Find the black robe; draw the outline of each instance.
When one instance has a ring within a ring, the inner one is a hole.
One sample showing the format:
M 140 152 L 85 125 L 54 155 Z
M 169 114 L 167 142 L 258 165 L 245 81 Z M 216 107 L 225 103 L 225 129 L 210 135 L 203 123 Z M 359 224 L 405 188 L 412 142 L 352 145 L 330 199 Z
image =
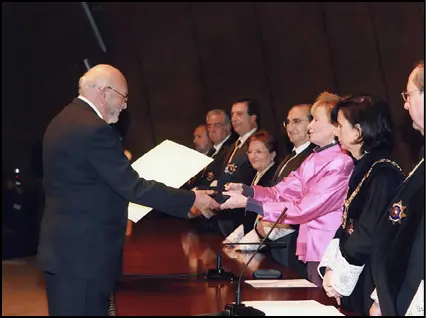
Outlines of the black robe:
M 355 161 L 355 166 L 354 171 L 350 178 L 347 199 L 349 199 L 367 173 L 371 169 L 369 176 L 365 179 L 356 195 L 353 199 L 348 208 L 346 219 L 342 218 L 342 224 L 336 232 L 335 238 L 339 240 L 340 255 L 351 265 L 360 266 L 365 265 L 360 275 L 353 291 L 349 297 L 342 297 L 342 307 L 353 312 L 368 315 L 370 307 L 372 303 L 370 296 L 374 289 L 371 273 L 370 259 L 373 243 L 377 235 L 377 230 L 387 213 L 386 208 L 389 202 L 395 195 L 398 188 L 402 183 L 404 176 L 402 170 L 388 161 L 376 163 L 371 170 L 372 165 L 379 160 L 384 159 L 391 160 L 387 152 L 380 151 L 364 154 L 362 159 Z
M 371 264 L 373 279 L 377 292 L 382 315 L 405 315 L 413 297 L 417 291 L 420 283 L 424 278 L 424 215 L 425 211 L 424 166 L 424 158 L 412 174 L 404 182 L 397 194 L 388 206 L 386 218 L 381 227 L 375 242 Z

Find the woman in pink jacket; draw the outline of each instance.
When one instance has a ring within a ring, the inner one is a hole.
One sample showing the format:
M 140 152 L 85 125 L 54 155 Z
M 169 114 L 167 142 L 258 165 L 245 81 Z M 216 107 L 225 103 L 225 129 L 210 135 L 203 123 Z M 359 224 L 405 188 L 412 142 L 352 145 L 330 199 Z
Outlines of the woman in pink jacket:
M 221 205 L 221 209 L 244 207 L 263 216 L 263 221 L 272 222 L 276 221 L 284 208 L 288 209 L 282 221 L 286 224 L 300 224 L 297 242 L 296 255 L 299 260 L 306 264 L 307 278 L 320 287 L 322 283 L 316 269 L 327 246 L 333 237 L 341 222 L 344 201 L 347 192 L 349 179 L 354 167 L 353 160 L 340 146 L 336 141 L 334 136 L 335 124 L 331 122 L 331 111 L 340 99 L 337 95 L 324 92 L 318 97 L 311 110 L 313 119 L 309 126 L 310 141 L 317 145 L 312 154 L 305 160 L 297 171 L 293 172 L 274 187 L 248 186 L 240 184 L 227 184 L 225 194 L 232 196 L 226 202 Z M 262 233 L 261 222 L 257 232 Z

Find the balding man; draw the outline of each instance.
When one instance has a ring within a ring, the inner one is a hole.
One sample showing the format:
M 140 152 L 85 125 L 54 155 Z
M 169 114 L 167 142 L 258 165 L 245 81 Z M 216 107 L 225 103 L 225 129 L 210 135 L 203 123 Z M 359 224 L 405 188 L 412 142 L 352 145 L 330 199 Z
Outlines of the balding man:
M 236 140 L 236 135 L 231 133 L 231 122 L 228 114 L 223 109 L 213 109 L 206 114 L 206 126 L 209 140 L 214 144 L 209 154 L 214 160 L 206 168 L 202 170 L 194 186 L 201 188 L 209 187 L 213 180 L 216 180 L 221 172 L 226 155 L 232 145 Z
M 109 65 L 97 65 L 82 76 L 79 82 L 79 95 L 52 120 L 45 133 L 43 143 L 43 161 L 46 202 L 41 228 L 38 257 L 45 276 L 49 314 L 65 316 L 108 315 L 109 300 L 115 281 L 122 273 L 122 255 L 126 226 L 128 202 L 132 202 L 170 213 L 176 216 L 186 217 L 191 207 L 216 209 L 219 205 L 205 193 L 170 188 L 160 183 L 139 178 L 138 174 L 131 166 L 124 153 L 119 137 L 109 124 L 117 122 L 121 111 L 127 107 L 128 91 L 126 79 L 120 71 Z
M 193 141 L 195 150 L 206 155 L 209 155 L 209 151 L 213 150 L 212 149 L 212 143 L 208 136 L 207 129 L 206 125 L 205 124 L 197 126 L 193 133 Z

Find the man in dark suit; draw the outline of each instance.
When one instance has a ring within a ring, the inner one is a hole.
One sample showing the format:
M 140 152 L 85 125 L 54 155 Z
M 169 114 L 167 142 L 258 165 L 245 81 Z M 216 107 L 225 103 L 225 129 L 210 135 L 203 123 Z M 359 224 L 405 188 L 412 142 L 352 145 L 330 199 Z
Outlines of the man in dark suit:
M 202 172 L 200 182 L 196 185 L 202 188 L 203 187 L 208 187 L 215 180 L 216 180 L 222 171 L 225 159 L 228 152 L 235 142 L 237 138 L 236 134 L 231 132 L 231 122 L 228 114 L 223 109 L 215 109 L 208 112 L 206 116 L 206 125 L 209 139 L 213 142 L 213 147 L 210 154 L 214 161 L 209 164 Z
M 287 135 L 290 141 L 294 145 L 293 150 L 278 166 L 272 180 L 273 185 L 275 185 L 281 181 L 293 171 L 296 171 L 307 157 L 311 154 L 316 145 L 309 142 L 308 125 L 312 119 L 310 111 L 310 104 L 298 104 L 293 106 L 292 106 L 285 121 L 283 122 L 283 126 L 286 130 Z M 292 226 L 296 231 L 285 236 L 277 240 L 277 242 L 286 242 L 288 247 L 282 248 L 271 248 L 271 254 L 276 261 L 283 265 L 292 267 L 301 274 L 305 272 L 303 263 L 298 260 L 295 253 L 296 251 L 296 241 L 298 233 L 298 225 Z
M 218 177 L 218 188 L 223 189 L 225 184 L 230 182 L 235 183 L 241 183 L 250 185 L 257 171 L 251 165 L 247 155 L 248 146 L 246 142 L 251 135 L 257 131 L 260 119 L 260 106 L 258 102 L 252 99 L 245 98 L 236 101 L 232 104 L 231 113 L 232 126 L 239 137 L 229 150 L 227 154 L 220 174 Z M 218 211 L 216 214 L 218 221 L 218 226 L 221 233 L 226 237 L 240 225 L 244 220 L 245 213 L 244 209 L 233 209 L 229 210 Z
M 205 124 L 204 124 L 197 126 L 193 133 L 193 141 L 195 150 L 206 155 L 212 150 L 212 143 L 208 136 L 207 128 Z
M 109 124 L 117 122 L 120 112 L 127 107 L 127 81 L 120 71 L 109 65 L 97 65 L 82 76 L 79 82 L 79 95 L 51 121 L 45 133 L 43 143 L 43 161 L 46 202 L 41 228 L 38 254 L 38 258 L 45 275 L 49 315 L 107 315 L 110 296 L 113 290 L 115 281 L 122 273 L 122 255 L 126 226 L 128 202 L 132 202 L 164 211 L 177 216 L 185 217 L 192 206 L 202 209 L 214 209 L 219 205 L 205 193 L 170 188 L 161 183 L 144 180 L 134 171 L 125 155 L 118 135 Z
M 201 153 L 210 157 L 214 152 L 212 142 L 209 138 L 206 125 L 202 124 L 203 125 L 198 125 L 195 129 L 193 133 L 193 142 L 195 150 Z M 190 190 L 198 186 L 199 183 L 202 178 L 203 173 L 204 169 L 196 175 L 187 181 L 181 188 L 184 189 Z
M 237 138 L 236 134 L 231 132 L 231 121 L 229 116 L 223 109 L 215 109 L 208 112 L 206 116 L 206 125 L 209 139 L 213 142 L 213 146 L 208 155 L 212 157 L 213 161 L 195 177 L 192 183 L 193 186 L 202 189 L 207 189 L 211 186 L 212 182 L 218 178 L 222 171 L 225 159 L 228 152 L 235 142 Z M 209 211 L 201 211 L 202 215 L 197 218 L 193 219 L 193 223 L 203 230 L 211 230 L 216 231 L 216 218 L 210 219 L 213 214 Z M 194 211 L 193 215 L 199 215 L 198 211 Z

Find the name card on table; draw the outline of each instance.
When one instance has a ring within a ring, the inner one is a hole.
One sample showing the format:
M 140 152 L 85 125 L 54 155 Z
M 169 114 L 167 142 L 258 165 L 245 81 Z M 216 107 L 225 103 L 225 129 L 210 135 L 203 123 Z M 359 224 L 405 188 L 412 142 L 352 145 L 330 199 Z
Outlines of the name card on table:
M 313 300 L 301 300 L 297 301 L 244 301 L 243 303 L 247 306 L 251 306 L 264 312 L 266 316 L 311 316 L 309 317 L 318 316 L 345 316 L 338 309 L 332 306 L 327 306 L 319 303 Z
M 303 279 L 286 279 L 272 280 L 269 279 L 265 280 L 246 280 L 245 282 L 249 284 L 255 288 L 304 288 L 309 287 L 316 288 L 317 286 L 311 282 L 307 280 Z

